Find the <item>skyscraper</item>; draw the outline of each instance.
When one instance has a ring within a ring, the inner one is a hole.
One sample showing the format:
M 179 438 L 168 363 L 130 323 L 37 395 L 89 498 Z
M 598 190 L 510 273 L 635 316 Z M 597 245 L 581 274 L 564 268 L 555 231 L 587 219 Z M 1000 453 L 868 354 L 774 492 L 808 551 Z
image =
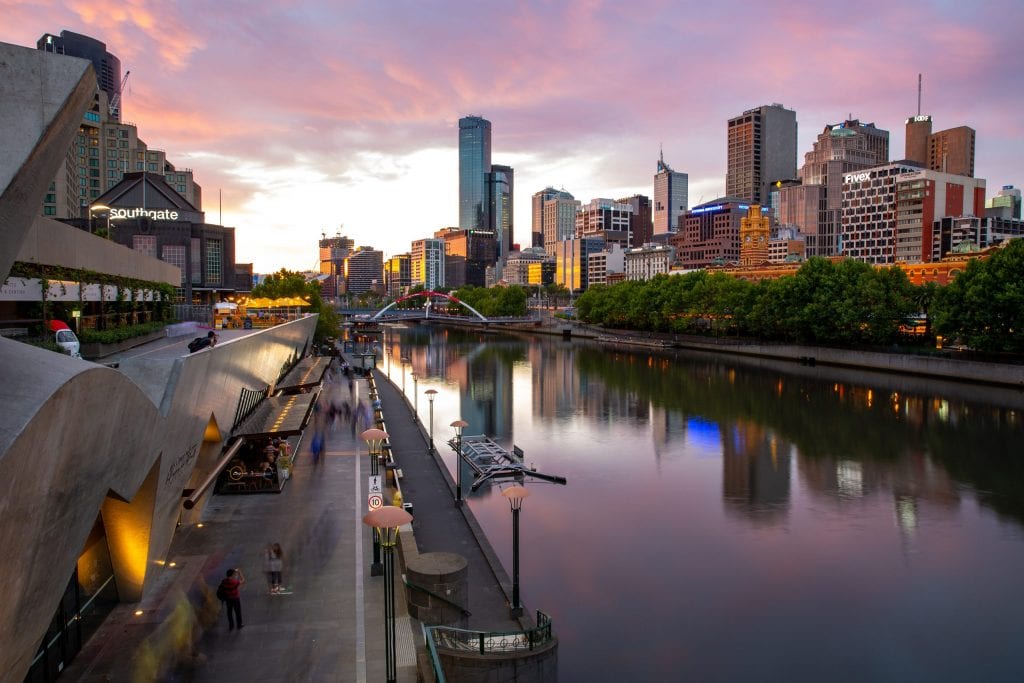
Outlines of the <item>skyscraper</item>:
M 107 51 L 105 43 L 85 35 L 63 30 L 59 36 L 47 33 L 37 40 L 37 49 L 50 52 L 86 59 L 92 62 L 99 87 L 107 95 L 107 102 L 110 107 L 110 118 L 114 121 L 120 121 L 121 65 L 119 58 Z
M 664 162 L 663 154 L 659 154 L 657 172 L 654 177 L 654 201 L 653 234 L 659 234 L 672 233 L 678 231 L 678 218 L 686 212 L 688 201 L 688 177 L 686 173 L 675 172 L 669 165 Z
M 916 162 L 931 170 L 970 177 L 974 177 L 975 145 L 976 132 L 966 125 L 933 133 L 931 115 L 917 115 L 906 120 L 905 160 Z
M 563 190 L 543 203 L 543 246 L 546 252 L 552 255 L 556 253 L 558 242 L 573 238 L 575 234 L 575 215 L 581 204 L 579 200 L 575 200 L 571 194 Z
M 514 222 L 513 217 L 514 183 L 514 171 L 512 167 L 494 164 L 491 168 L 491 172 L 487 174 L 487 188 L 489 212 L 489 223 L 488 227 L 495 235 L 498 260 L 505 258 L 512 251 Z
M 812 215 L 817 212 L 817 222 L 802 225 L 794 220 L 790 222 L 799 226 L 806 236 L 806 256 L 834 256 L 840 253 L 841 220 L 843 204 L 843 186 L 846 175 L 886 164 L 889 160 L 889 133 L 871 123 L 863 123 L 856 119 L 849 119 L 837 124 L 827 125 L 814 143 L 811 151 L 806 153 L 804 163 L 799 172 L 804 187 L 782 188 L 783 195 L 800 195 L 807 203 L 803 210 L 794 207 L 798 215 Z M 820 186 L 820 190 L 812 190 L 810 186 Z
M 728 121 L 728 143 L 726 189 L 726 195 L 765 205 L 768 203 L 768 184 L 777 180 L 793 178 L 796 174 L 797 156 L 797 127 L 795 111 L 786 109 L 780 104 L 771 104 L 748 110 Z M 655 221 L 655 233 L 659 229 Z
M 465 230 L 487 230 L 491 225 L 488 191 L 488 176 L 491 172 L 491 122 L 479 116 L 468 116 L 459 120 L 459 227 Z

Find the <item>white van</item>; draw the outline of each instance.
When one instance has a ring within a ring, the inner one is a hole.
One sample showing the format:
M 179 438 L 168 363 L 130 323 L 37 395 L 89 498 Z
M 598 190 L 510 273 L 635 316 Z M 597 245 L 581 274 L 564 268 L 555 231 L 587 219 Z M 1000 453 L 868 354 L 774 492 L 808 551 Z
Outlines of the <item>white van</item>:
M 80 351 L 80 343 L 77 337 L 73 331 L 69 329 L 60 329 L 55 331 L 55 341 L 66 353 L 75 358 L 81 358 Z

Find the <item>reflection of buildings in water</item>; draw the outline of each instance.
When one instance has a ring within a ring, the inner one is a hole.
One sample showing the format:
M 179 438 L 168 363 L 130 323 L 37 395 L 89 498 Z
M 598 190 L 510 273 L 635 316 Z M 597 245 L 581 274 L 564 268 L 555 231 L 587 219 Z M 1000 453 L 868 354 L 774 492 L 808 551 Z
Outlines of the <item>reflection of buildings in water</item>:
M 723 498 L 727 504 L 727 508 L 740 513 L 755 521 L 772 522 L 786 515 L 790 500 L 790 471 L 792 446 L 787 442 L 781 442 L 761 425 L 748 422 L 738 422 L 722 429 L 723 486 Z
M 539 349 L 533 346 L 529 355 L 532 367 L 534 389 L 533 404 L 534 414 L 547 420 L 571 417 L 578 408 L 580 392 L 578 375 L 575 362 L 575 350 L 571 345 L 565 348 L 554 345 L 544 345 Z
M 652 445 L 656 461 L 664 456 L 674 451 L 678 452 L 685 443 L 687 428 L 687 421 L 683 415 L 676 411 L 668 410 L 658 405 L 650 405 L 649 414 L 652 438 Z
M 503 445 L 512 439 L 513 390 L 511 362 L 494 354 L 482 354 L 473 358 L 466 363 L 466 383 L 460 385 L 466 388 L 461 394 L 460 407 L 462 419 L 469 423 L 466 434 L 485 434 Z

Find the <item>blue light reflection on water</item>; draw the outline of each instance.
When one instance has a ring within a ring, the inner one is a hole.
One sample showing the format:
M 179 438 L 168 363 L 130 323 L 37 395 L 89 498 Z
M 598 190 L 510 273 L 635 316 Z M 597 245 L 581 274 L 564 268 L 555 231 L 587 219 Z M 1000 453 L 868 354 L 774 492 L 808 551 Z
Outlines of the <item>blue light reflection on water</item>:
M 560 639 L 560 681 L 677 678 L 710 680 L 1015 680 L 1024 660 L 1024 640 L 1016 607 L 1024 596 L 1018 577 L 1024 562 L 1020 485 L 977 495 L 978 482 L 998 482 L 1022 473 L 1008 458 L 1022 441 L 1019 415 L 936 395 L 898 391 L 866 374 L 863 383 L 801 377 L 729 366 L 727 362 L 674 360 L 672 365 L 550 341 L 470 340 L 435 333 L 427 345 L 420 331 L 407 336 L 421 391 L 436 388 L 435 437 L 450 468 L 455 460 L 441 442 L 451 436 L 450 421 L 470 414 L 489 425 L 505 446 L 519 445 L 539 470 L 569 477 L 568 487 L 533 482 L 522 516 L 522 594 L 526 607 L 551 613 Z M 506 567 L 511 567 L 511 523 L 507 505 L 495 485 L 470 499 L 472 508 Z

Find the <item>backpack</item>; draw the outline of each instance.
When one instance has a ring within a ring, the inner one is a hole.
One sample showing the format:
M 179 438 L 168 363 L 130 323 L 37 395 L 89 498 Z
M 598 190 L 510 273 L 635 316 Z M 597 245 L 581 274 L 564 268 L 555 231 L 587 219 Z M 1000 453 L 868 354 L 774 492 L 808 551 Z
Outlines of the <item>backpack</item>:
M 227 600 L 227 590 L 222 580 L 222 582 L 217 586 L 216 595 L 217 599 L 223 602 Z

